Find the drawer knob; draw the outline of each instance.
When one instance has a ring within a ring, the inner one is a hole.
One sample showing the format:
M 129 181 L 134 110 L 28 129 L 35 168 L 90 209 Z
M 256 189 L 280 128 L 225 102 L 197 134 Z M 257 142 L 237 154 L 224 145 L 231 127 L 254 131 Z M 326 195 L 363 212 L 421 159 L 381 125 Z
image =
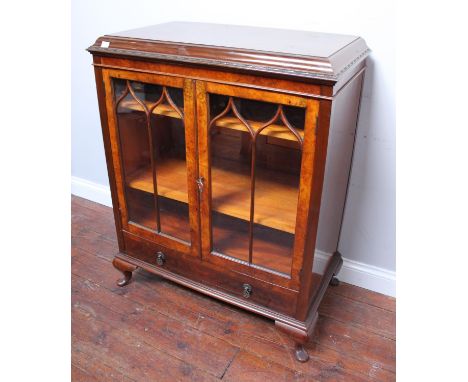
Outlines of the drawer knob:
M 250 297 L 252 293 L 252 289 L 251 285 L 247 284 L 243 284 L 243 297 L 248 298 Z
M 166 258 L 164 253 L 160 251 L 158 251 L 156 255 L 156 261 L 159 266 L 160 266 L 164 265 Z

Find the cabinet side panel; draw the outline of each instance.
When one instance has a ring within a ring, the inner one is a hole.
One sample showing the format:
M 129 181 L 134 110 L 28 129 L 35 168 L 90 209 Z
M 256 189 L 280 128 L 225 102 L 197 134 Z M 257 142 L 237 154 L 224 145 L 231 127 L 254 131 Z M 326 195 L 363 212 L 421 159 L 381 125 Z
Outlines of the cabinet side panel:
M 328 253 L 334 253 L 337 249 L 345 203 L 354 145 L 363 76 L 364 72 L 362 72 L 341 89 L 341 90 L 333 100 L 325 172 L 317 236 L 316 249 Z

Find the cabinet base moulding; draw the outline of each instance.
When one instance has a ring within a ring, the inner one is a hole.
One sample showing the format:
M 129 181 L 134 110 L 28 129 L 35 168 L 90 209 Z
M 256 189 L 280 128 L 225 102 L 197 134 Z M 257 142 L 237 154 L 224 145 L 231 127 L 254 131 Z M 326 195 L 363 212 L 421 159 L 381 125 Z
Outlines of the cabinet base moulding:
M 186 287 L 209 296 L 251 312 L 268 318 L 274 320 L 275 326 L 281 331 L 288 335 L 295 340 L 296 344 L 295 353 L 296 359 L 301 362 L 306 362 L 309 358 L 307 351 L 304 347 L 310 339 L 318 320 L 318 308 L 328 286 L 332 280 L 339 271 L 343 262 L 340 254 L 336 251 L 330 259 L 319 286 L 316 288 L 317 292 L 317 296 L 314 303 L 310 308 L 306 321 L 300 321 L 269 309 L 262 306 L 237 297 L 216 289 L 189 279 L 167 270 L 162 267 L 152 265 L 140 260 L 122 253 L 117 254 L 113 261 L 114 267 L 124 274 L 124 278 L 117 280 L 117 285 L 122 287 L 128 284 L 132 277 L 132 273 L 139 267 L 149 272 Z
M 130 282 L 132 277 L 133 271 L 135 271 L 138 267 L 116 257 L 113 261 L 113 266 L 117 269 L 123 274 L 124 278 L 117 281 L 117 285 L 121 287 L 126 285 Z

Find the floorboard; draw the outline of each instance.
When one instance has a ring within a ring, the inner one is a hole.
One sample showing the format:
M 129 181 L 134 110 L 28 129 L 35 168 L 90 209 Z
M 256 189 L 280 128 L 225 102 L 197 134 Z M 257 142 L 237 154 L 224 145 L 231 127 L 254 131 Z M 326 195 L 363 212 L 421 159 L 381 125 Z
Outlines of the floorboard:
M 316 332 L 307 347 L 311 358 L 309 362 L 302 364 L 294 360 L 292 340 L 276 330 L 271 321 L 199 294 L 141 270 L 134 272 L 134 281 L 124 288 L 117 287 L 114 281 L 121 276 L 110 264 L 118 248 L 111 209 L 72 195 L 71 257 L 72 267 L 72 381 L 79 381 L 259 381 L 395 381 L 395 299 L 344 283 L 328 291 L 319 309 L 320 316 Z

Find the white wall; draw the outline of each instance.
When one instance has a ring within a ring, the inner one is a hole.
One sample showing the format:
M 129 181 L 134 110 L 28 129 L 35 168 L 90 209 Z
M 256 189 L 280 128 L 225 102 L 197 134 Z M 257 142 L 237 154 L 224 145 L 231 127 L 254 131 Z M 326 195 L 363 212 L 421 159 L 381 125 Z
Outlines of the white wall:
M 102 202 L 108 195 L 107 189 L 98 185 L 108 185 L 91 58 L 85 49 L 101 35 L 168 21 L 195 21 L 272 27 L 349 34 L 362 36 L 372 50 L 365 81 L 351 181 L 340 246 L 340 251 L 346 259 L 343 273 L 348 281 L 389 294 L 394 294 L 395 244 L 395 43 L 395 9 L 392 1 L 342 1 L 314 2 L 305 0 L 285 3 L 271 1 L 238 1 L 228 2 L 212 1 L 98 0 L 74 0 L 72 4 L 72 171 L 75 192 Z M 350 272 L 357 272 L 356 268 L 364 271 L 362 278 L 345 276 Z M 370 283 L 368 277 L 375 277 Z

